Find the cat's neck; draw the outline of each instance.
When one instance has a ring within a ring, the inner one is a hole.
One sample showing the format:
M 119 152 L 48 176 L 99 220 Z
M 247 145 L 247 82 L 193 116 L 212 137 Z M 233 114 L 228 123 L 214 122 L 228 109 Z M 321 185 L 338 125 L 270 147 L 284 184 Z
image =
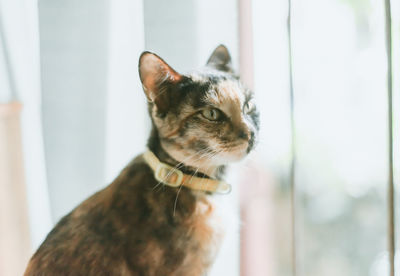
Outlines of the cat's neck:
M 212 178 L 221 180 L 224 175 L 225 171 L 225 166 L 218 166 L 212 167 L 208 166 L 204 168 L 198 167 L 192 167 L 185 165 L 187 164 L 182 163 L 178 160 L 176 160 L 168 154 L 166 150 L 162 146 L 158 134 L 157 130 L 153 126 L 151 133 L 150 137 L 149 137 L 147 146 L 156 156 L 161 162 L 168 164 L 172 166 L 175 166 L 182 171 L 187 174 L 203 177 Z

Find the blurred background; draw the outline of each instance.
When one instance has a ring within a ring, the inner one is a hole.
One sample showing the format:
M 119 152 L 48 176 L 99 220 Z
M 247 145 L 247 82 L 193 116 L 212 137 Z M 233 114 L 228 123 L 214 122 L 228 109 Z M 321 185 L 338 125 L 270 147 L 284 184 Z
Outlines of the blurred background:
M 254 89 L 261 114 L 261 136 L 257 150 L 229 178 L 235 185 L 230 198 L 241 218 L 241 226 L 224 247 L 210 275 L 275 276 L 301 275 L 306 276 L 389 276 L 388 225 L 388 173 L 389 169 L 387 71 L 384 0 L 292 0 L 292 51 L 293 95 L 291 99 L 287 22 L 288 2 L 280 0 L 166 0 L 0 0 L 0 275 L 21 275 L 29 258 L 56 222 L 89 195 L 107 185 L 132 158 L 143 151 L 150 127 L 145 100 L 137 73 L 137 64 L 140 53 L 146 49 L 157 53 L 179 72 L 202 66 L 214 48 L 221 43 L 227 45 L 232 55 L 235 67 L 249 87 Z M 399 76 L 400 0 L 393 0 L 393 74 L 395 210 L 396 219 L 399 214 L 399 107 Z M 395 227 L 396 236 L 400 235 L 400 227 Z M 398 258 L 395 267 L 400 270 Z

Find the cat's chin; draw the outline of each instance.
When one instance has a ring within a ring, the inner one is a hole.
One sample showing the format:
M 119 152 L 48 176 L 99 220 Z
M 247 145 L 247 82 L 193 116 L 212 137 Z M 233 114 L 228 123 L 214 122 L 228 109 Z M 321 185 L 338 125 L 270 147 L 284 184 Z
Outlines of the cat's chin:
M 248 154 L 247 149 L 248 148 L 245 148 L 237 151 L 220 154 L 216 157 L 215 158 L 216 160 L 214 161 L 220 165 L 229 165 L 230 163 L 234 163 L 242 161 Z

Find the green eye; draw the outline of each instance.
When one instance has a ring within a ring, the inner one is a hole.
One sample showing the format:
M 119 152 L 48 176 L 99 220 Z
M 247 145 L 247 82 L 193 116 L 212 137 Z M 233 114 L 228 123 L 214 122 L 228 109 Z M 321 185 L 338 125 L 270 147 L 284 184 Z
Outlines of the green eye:
M 252 110 L 254 106 L 254 104 L 250 101 L 249 101 L 245 103 L 243 107 L 243 112 L 246 114 L 252 111 Z
M 217 109 L 206 109 L 201 112 L 201 115 L 208 120 L 212 121 L 216 121 L 220 119 L 222 115 L 221 111 Z

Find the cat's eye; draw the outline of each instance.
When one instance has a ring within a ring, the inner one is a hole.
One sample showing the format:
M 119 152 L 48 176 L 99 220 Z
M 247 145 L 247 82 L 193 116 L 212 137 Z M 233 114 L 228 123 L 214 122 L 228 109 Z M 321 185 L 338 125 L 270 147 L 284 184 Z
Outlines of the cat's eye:
M 244 104 L 243 108 L 243 112 L 246 114 L 252 111 L 254 107 L 254 105 L 252 101 L 248 101 Z
M 201 111 L 201 115 L 208 120 L 213 121 L 217 121 L 221 119 L 222 117 L 222 113 L 221 111 L 217 109 L 212 108 L 210 109 L 205 109 Z

